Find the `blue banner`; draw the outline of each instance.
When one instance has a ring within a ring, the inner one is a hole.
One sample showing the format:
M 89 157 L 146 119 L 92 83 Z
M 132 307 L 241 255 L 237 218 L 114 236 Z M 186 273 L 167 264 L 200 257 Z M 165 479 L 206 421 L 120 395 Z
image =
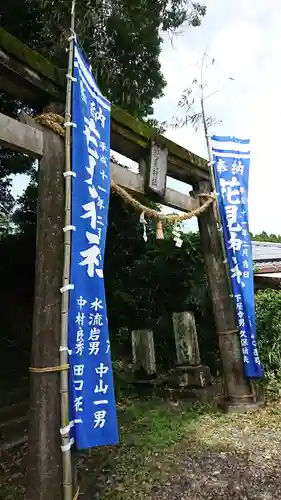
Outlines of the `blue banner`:
M 256 333 L 253 272 L 252 248 L 248 222 L 248 190 L 250 159 L 250 141 L 238 139 L 234 137 L 224 137 L 212 136 L 212 147 L 214 166 L 214 171 L 219 208 L 222 224 L 225 245 L 230 274 L 231 283 L 236 307 L 237 326 L 240 333 L 241 346 L 246 376 L 250 378 L 262 378 L 262 371 L 257 346 Z
M 118 443 L 118 435 L 109 337 L 104 285 L 103 271 L 110 190 L 110 103 L 103 97 L 79 48 L 76 43 L 74 62 L 74 78 L 72 88 L 72 119 L 73 123 L 72 146 L 72 226 L 71 262 L 70 283 L 69 321 L 68 325 L 70 372 L 70 389 L 72 438 L 78 449 L 114 444 Z

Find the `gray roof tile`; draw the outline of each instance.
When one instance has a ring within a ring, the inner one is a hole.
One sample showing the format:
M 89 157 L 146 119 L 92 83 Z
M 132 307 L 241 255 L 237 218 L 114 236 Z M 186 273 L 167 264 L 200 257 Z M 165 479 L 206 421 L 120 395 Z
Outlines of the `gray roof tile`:
M 281 260 L 281 243 L 262 242 L 252 241 L 253 260 L 256 262 Z

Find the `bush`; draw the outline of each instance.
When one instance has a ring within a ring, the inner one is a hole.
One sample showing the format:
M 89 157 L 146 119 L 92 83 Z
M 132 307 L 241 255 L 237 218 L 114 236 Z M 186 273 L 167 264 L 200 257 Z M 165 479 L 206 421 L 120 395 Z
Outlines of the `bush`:
M 271 385 L 277 383 L 281 383 L 281 291 L 271 290 L 266 290 L 256 293 L 256 316 L 257 332 L 259 352 L 265 375 L 268 379 Z

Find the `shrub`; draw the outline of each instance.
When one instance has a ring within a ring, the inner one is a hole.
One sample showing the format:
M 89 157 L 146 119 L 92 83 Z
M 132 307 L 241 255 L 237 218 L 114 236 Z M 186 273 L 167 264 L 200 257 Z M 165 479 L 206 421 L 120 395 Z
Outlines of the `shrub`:
M 266 290 L 256 293 L 256 317 L 258 344 L 261 361 L 263 365 L 265 374 L 271 384 L 276 382 L 281 383 L 281 291 L 271 290 Z

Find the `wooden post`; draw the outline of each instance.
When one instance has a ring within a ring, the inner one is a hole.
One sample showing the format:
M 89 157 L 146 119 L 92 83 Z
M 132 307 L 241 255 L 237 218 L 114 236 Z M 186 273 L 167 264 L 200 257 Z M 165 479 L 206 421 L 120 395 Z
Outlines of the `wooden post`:
M 216 327 L 219 338 L 219 344 L 227 395 L 227 406 L 229 410 L 244 411 L 254 409 L 255 396 L 252 391 L 251 385 L 245 377 L 239 335 L 237 330 L 235 310 L 233 298 L 230 296 L 230 292 L 226 269 L 223 259 L 223 254 L 214 211 L 214 207 L 212 204 L 198 219 L 199 227 L 203 249 L 207 275 L 215 319 Z M 210 182 L 206 181 L 200 181 L 198 187 L 198 192 L 202 193 L 211 192 L 211 187 Z
M 132 331 L 132 339 L 133 361 L 134 370 L 135 376 L 139 379 L 146 380 L 151 379 L 156 377 L 156 365 L 153 332 L 150 330 L 142 329 L 144 330 L 136 330 Z
M 31 366 L 36 368 L 56 366 L 60 364 L 59 350 L 60 346 L 61 298 L 60 288 L 62 282 L 63 260 L 63 236 L 64 194 L 64 144 L 62 138 L 44 128 L 43 156 L 40 162 L 38 184 L 37 242 L 36 259 L 35 292 Z M 31 372 L 30 385 L 29 432 L 28 459 L 28 483 L 27 500 L 62 500 L 62 484 L 60 424 L 60 372 L 44 373 L 37 373 Z
M 180 366 L 185 364 L 190 365 L 197 366 L 201 364 L 199 348 L 196 327 L 195 321 L 193 313 L 186 311 L 182 312 L 175 312 L 172 317 L 175 339 L 176 346 L 177 362 Z

